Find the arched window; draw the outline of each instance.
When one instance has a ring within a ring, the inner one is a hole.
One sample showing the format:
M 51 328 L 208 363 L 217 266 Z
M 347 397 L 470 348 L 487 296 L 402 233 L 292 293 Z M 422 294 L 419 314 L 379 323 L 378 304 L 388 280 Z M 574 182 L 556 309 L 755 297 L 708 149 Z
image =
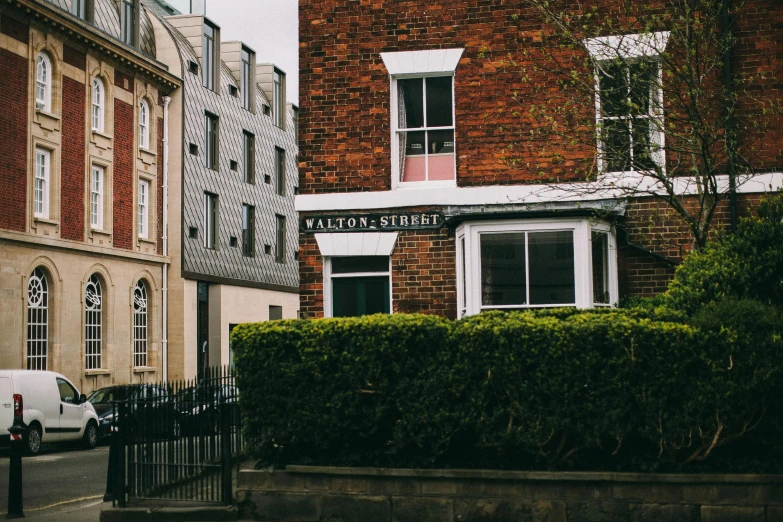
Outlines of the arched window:
M 47 112 L 51 112 L 52 69 L 51 61 L 45 51 L 38 54 L 36 66 L 36 109 L 42 110 Z
M 104 128 L 104 102 L 105 98 L 104 85 L 102 80 L 98 78 L 94 78 L 92 85 L 92 129 L 96 131 L 103 132 Z
M 85 288 L 85 344 L 86 364 L 85 368 L 88 370 L 101 368 L 102 344 L 102 289 L 100 280 L 94 273 L 89 279 Z
M 27 297 L 28 301 L 27 328 L 27 370 L 47 370 L 47 360 L 49 333 L 48 312 L 48 284 L 46 276 L 40 268 L 35 268 L 28 281 Z
M 133 309 L 133 336 L 134 358 L 134 367 L 143 367 L 147 366 L 148 326 L 148 306 L 147 291 L 145 283 L 141 280 L 139 280 L 134 290 Z
M 146 100 L 141 99 L 139 106 L 139 143 L 140 147 L 147 149 L 149 148 L 149 106 Z

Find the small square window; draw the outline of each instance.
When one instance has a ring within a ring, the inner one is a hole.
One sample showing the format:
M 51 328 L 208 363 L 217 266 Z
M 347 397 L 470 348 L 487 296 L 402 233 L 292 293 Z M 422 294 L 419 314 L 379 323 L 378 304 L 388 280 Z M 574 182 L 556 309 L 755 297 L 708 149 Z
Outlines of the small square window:
M 299 260 L 299 252 L 298 250 L 294 252 L 294 258 L 295 260 Z
M 189 72 L 193 74 L 198 74 L 199 70 L 199 67 L 197 63 L 193 61 L 189 61 L 188 68 Z
M 238 162 L 234 160 L 230 160 L 230 169 L 233 171 L 237 171 L 238 167 Z
M 271 245 L 265 244 L 264 247 L 264 251 L 266 255 L 271 255 L 272 250 Z
M 233 85 L 229 85 L 229 92 L 232 96 L 237 97 L 239 92 L 237 87 Z
M 264 105 L 263 109 L 264 115 L 265 115 L 269 116 L 271 111 L 270 107 L 268 105 Z
M 192 155 L 198 155 L 198 147 L 197 145 L 193 143 L 189 143 L 189 153 Z
M 298 186 L 294 186 L 293 191 L 296 196 L 299 192 L 299 190 Z
M 231 236 L 229 242 L 231 247 L 237 247 L 238 245 L 238 241 L 237 237 L 233 236 Z
M 191 239 L 197 239 L 198 237 L 198 228 L 192 226 L 188 228 L 188 237 Z
M 271 184 L 271 175 L 267 174 L 264 176 L 264 180 L 266 184 Z

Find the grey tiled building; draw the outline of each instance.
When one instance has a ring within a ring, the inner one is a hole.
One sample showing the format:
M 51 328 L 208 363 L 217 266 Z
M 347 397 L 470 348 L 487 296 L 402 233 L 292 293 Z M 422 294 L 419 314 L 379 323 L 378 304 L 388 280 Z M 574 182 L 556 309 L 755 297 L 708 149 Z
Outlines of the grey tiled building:
M 183 88 L 172 95 L 169 129 L 168 241 L 171 260 L 168 309 L 169 377 L 190 377 L 207 365 L 227 364 L 233 359 L 228 335 L 236 323 L 297 316 L 298 306 L 297 220 L 294 205 L 297 183 L 296 107 L 285 102 L 285 73 L 257 57 L 254 50 L 240 42 L 220 42 L 220 25 L 200 14 L 182 13 L 161 0 L 141 0 L 149 13 L 157 47 L 155 57 L 183 79 Z

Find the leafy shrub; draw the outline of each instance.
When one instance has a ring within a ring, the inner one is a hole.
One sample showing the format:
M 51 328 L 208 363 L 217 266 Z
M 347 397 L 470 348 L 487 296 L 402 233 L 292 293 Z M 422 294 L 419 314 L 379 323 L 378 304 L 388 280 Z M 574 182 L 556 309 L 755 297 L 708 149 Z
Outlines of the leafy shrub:
M 601 469 L 674 470 L 715 460 L 724 469 L 738 469 L 747 453 L 725 458 L 728 443 L 772 433 L 768 406 L 780 386 L 781 335 L 764 337 L 766 343 L 742 343 L 739 327 L 715 328 L 710 318 L 720 323 L 724 311 L 706 312 L 696 327 L 677 321 L 663 321 L 655 310 L 564 310 L 489 312 L 454 322 L 429 316 L 396 314 L 358 318 L 288 321 L 242 325 L 233 331 L 246 432 L 252 452 L 266 463 L 414 467 L 481 467 L 505 469 Z M 753 310 L 748 304 L 745 324 L 749 326 Z
M 758 211 L 759 217 L 741 219 L 735 233 L 721 233 L 701 251 L 692 253 L 678 268 L 667 295 L 672 307 L 693 315 L 705 304 L 727 298 L 757 300 L 783 309 L 783 194 L 763 199 Z

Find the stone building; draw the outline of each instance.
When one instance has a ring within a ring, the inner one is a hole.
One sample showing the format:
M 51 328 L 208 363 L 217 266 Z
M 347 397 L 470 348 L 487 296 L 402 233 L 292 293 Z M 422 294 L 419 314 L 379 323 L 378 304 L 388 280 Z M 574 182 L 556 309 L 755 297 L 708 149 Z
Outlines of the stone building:
M 163 274 L 170 261 L 163 251 L 164 128 L 166 123 L 166 97 L 179 88 L 181 80 L 156 58 L 156 44 L 150 17 L 137 0 L 22 0 L 0 3 L 0 179 L 5 197 L 0 213 L 0 367 L 55 370 L 66 375 L 85 392 L 112 383 L 148 382 L 162 378 L 163 356 Z
M 285 101 L 285 72 L 271 64 L 261 63 L 254 50 L 241 42 L 221 42 L 219 25 L 202 14 L 182 13 L 163 0 L 143 0 L 144 7 L 151 13 L 158 59 L 174 74 L 182 77 L 183 88 L 172 94 L 170 128 L 169 243 L 171 262 L 168 281 L 169 307 L 168 313 L 169 375 L 173 378 L 191 378 L 204 367 L 230 364 L 233 358 L 229 341 L 230 330 L 237 323 L 296 317 L 299 311 L 296 219 L 294 200 L 298 184 L 296 126 L 296 108 Z
M 501 0 L 355 2 L 300 0 L 300 191 L 295 203 L 300 215 L 300 312 L 306 317 L 353 315 L 377 312 L 425 312 L 456 318 L 490 309 L 517 309 L 552 306 L 611 306 L 624 296 L 653 295 L 665 289 L 675 266 L 691 243 L 687 229 L 670 216 L 667 206 L 653 197 L 620 198 L 605 189 L 574 194 L 575 165 L 599 163 L 599 175 L 613 174 L 620 180 L 631 174 L 622 162 L 600 166 L 596 152 L 608 143 L 595 132 L 613 117 L 629 122 L 632 116 L 601 114 L 603 95 L 587 99 L 573 110 L 594 122 L 584 128 L 592 145 L 570 146 L 566 140 L 556 152 L 528 145 L 516 163 L 508 159 L 540 124 L 529 112 L 528 100 L 557 102 L 557 77 L 538 71 L 532 81 L 519 71 L 534 71 L 536 53 L 548 45 L 564 63 L 586 64 L 585 52 L 563 45 L 539 16 L 520 3 Z M 737 21 L 734 70 L 759 73 L 758 91 L 782 101 L 781 85 L 770 79 L 780 71 L 783 45 L 771 19 L 783 19 L 780 2 L 749 1 Z M 735 209 L 741 214 L 751 208 L 761 192 L 781 185 L 783 125 L 778 118 L 765 133 L 768 154 L 756 164 L 760 177 L 740 187 Z M 668 37 L 667 28 L 647 35 L 623 35 L 627 44 L 608 59 L 626 73 L 643 63 L 652 72 Z M 644 103 L 669 105 L 652 80 L 642 84 Z M 642 153 L 650 161 L 660 162 L 652 131 L 632 137 L 651 146 Z M 648 109 L 644 122 L 660 123 L 664 113 Z M 596 71 L 597 84 L 606 91 L 610 75 Z M 716 224 L 727 223 L 727 204 L 719 206 Z M 597 8 L 611 10 L 610 2 L 595 2 Z M 631 140 L 629 130 L 623 130 L 617 140 Z M 627 142 L 626 155 L 638 154 Z M 657 213 L 665 218 L 650 224 Z

